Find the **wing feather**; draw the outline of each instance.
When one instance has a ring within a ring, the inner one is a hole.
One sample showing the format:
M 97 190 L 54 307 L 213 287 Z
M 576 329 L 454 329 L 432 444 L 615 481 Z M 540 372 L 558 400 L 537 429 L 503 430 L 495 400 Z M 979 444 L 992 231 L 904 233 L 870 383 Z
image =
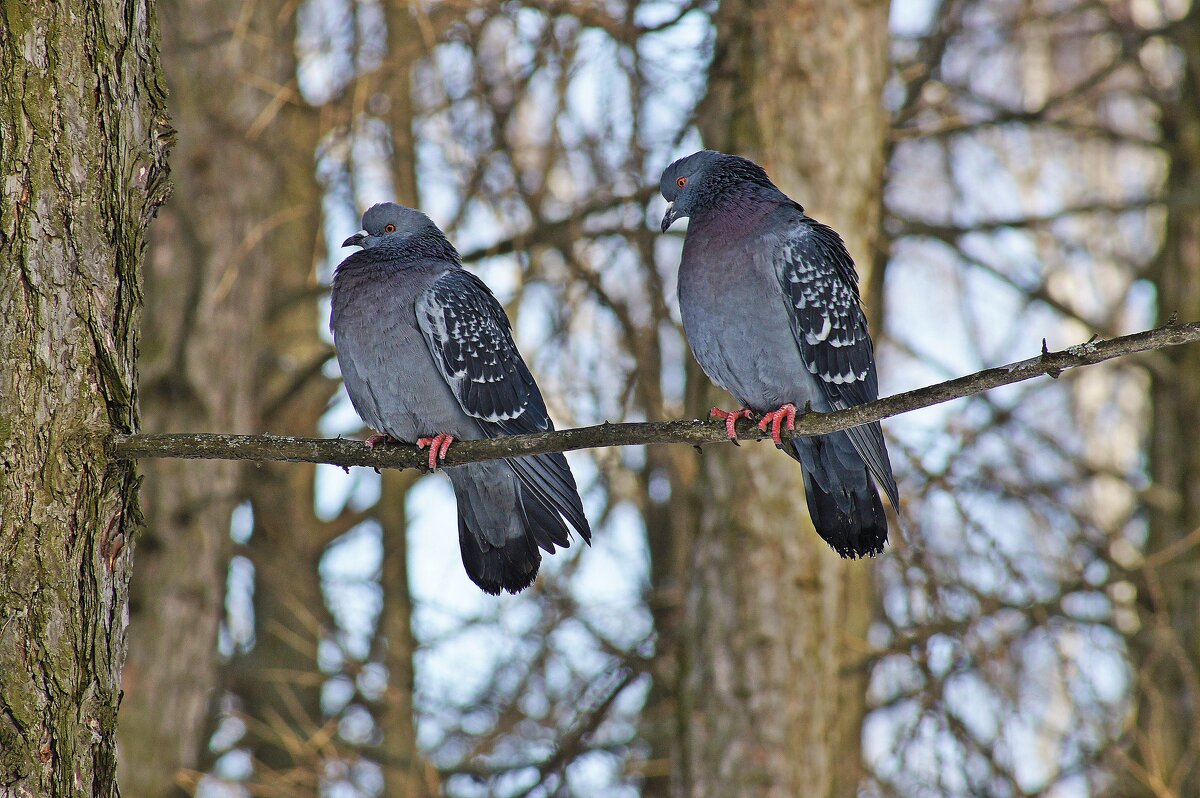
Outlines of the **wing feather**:
M 845 409 L 878 399 L 878 377 L 866 317 L 861 306 L 857 275 L 853 262 L 840 237 L 832 229 L 804 216 L 782 243 L 776 261 L 776 272 L 788 304 L 791 327 L 806 367 L 815 378 L 833 409 Z M 890 467 L 880 426 L 877 422 L 848 430 L 852 443 L 894 505 L 898 507 L 898 490 Z
M 507 316 L 486 285 L 476 276 L 462 269 L 454 269 L 444 273 L 418 299 L 416 305 L 417 320 L 438 366 L 464 411 L 485 423 L 511 422 L 529 413 L 537 430 L 544 430 L 548 421 L 544 404 L 532 376 L 515 346 Z
M 462 269 L 452 269 L 437 279 L 416 301 L 416 317 L 436 364 L 464 411 L 478 420 L 488 437 L 549 431 L 554 429 L 541 394 L 512 337 L 510 323 L 503 309 L 483 280 Z M 571 471 L 562 454 L 547 454 L 506 459 L 523 485 L 544 507 L 562 515 L 588 541 L 591 534 Z

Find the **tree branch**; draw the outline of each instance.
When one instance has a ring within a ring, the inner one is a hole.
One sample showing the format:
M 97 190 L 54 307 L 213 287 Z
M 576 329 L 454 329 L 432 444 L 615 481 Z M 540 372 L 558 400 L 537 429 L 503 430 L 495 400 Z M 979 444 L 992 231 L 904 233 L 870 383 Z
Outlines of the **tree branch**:
M 644 186 L 631 194 L 607 198 L 577 209 L 565 218 L 553 221 L 541 220 L 532 228 L 490 245 L 462 253 L 461 260 L 465 263 L 470 263 L 486 258 L 510 254 L 521 249 L 526 249 L 535 244 L 545 244 L 565 234 L 576 234 L 590 216 L 611 211 L 629 204 L 644 204 L 658 193 L 658 186 Z
M 1200 321 L 1186 324 L 1175 324 L 1103 341 L 1094 341 L 1010 364 L 888 397 L 846 410 L 829 413 L 811 412 L 797 419 L 795 433 L 784 432 L 784 438 L 830 433 L 1045 375 L 1056 377 L 1063 371 L 1137 353 L 1200 341 Z M 115 435 L 110 441 L 108 451 L 114 459 L 173 458 L 308 462 L 338 465 L 406 469 L 425 469 L 428 455 L 411 445 L 380 446 L 368 451 L 361 441 L 345 439 L 317 439 L 259 435 L 232 435 L 201 433 Z M 602 447 L 676 443 L 696 446 L 727 441 L 723 425 L 697 420 L 683 420 L 666 422 L 605 424 L 596 426 L 484 440 L 456 442 L 449 450 L 443 465 L 450 466 L 501 458 Z M 739 440 L 762 440 L 770 437 L 750 423 L 739 428 Z

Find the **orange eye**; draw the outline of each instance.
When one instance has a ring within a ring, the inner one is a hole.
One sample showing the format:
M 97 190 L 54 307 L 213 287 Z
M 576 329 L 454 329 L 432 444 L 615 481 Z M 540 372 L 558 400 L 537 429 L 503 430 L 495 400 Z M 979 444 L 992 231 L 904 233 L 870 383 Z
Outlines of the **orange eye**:
M 682 188 L 686 186 L 688 181 L 687 177 L 681 177 L 677 179 L 676 183 L 679 188 Z
M 384 229 L 384 233 L 394 233 L 396 230 L 396 226 L 393 224 L 387 224 Z

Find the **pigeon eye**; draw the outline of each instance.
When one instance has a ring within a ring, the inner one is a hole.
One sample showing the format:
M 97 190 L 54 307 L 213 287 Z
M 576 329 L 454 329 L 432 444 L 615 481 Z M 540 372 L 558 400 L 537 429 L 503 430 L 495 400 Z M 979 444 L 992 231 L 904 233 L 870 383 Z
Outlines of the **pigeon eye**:
M 681 177 L 677 179 L 676 183 L 679 188 L 682 188 L 686 186 L 688 181 L 687 177 Z
M 394 233 L 396 230 L 396 226 L 390 223 L 385 226 L 384 231 L 386 233 Z

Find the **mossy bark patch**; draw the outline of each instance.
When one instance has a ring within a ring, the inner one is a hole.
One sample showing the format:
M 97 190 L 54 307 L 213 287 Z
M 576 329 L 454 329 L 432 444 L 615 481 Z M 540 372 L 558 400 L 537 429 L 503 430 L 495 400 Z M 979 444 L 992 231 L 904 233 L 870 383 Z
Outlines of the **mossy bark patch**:
M 18 0 L 4 5 L 0 30 L 0 269 L 0 335 L 7 365 L 0 375 L 0 636 L 0 793 L 41 796 L 115 796 L 115 728 L 123 659 L 132 534 L 138 522 L 136 473 L 129 463 L 108 460 L 103 444 L 114 433 L 136 431 L 136 360 L 140 267 L 146 228 L 166 192 L 166 150 L 171 138 L 158 71 L 158 39 L 151 1 L 90 0 L 72 4 Z

